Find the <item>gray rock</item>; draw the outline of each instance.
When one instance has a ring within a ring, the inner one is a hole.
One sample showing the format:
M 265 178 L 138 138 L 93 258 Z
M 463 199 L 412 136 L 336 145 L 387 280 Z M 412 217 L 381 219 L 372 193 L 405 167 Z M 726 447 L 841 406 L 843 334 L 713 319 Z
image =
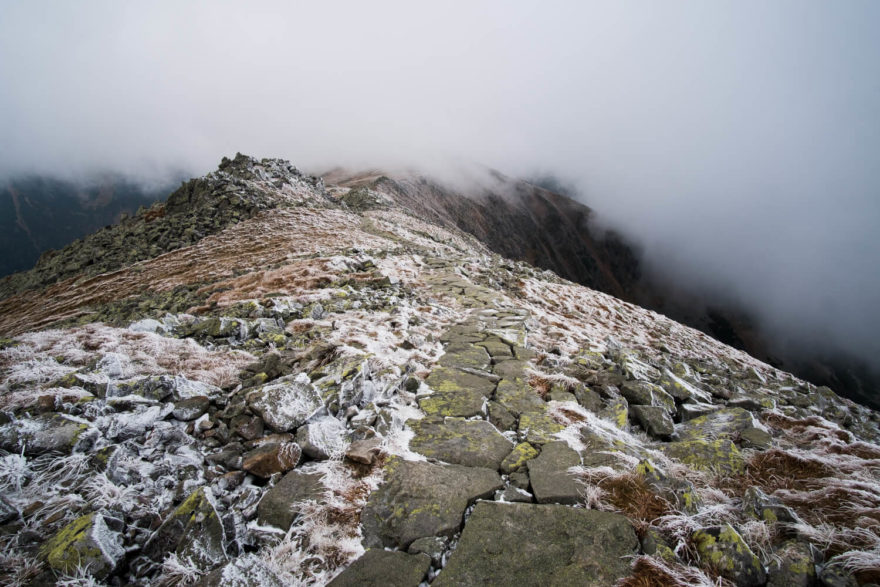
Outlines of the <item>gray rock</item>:
M 520 360 L 511 359 L 509 360 L 503 360 L 492 366 L 492 372 L 504 379 L 508 379 L 513 381 L 525 379 L 525 370 L 528 366 L 525 362 Z
M 452 536 L 460 529 L 465 509 L 478 498 L 488 498 L 503 486 L 500 476 L 493 470 L 452 465 L 437 465 L 424 462 L 405 461 L 398 458 L 390 458 L 385 466 L 385 483 L 371 494 L 361 516 L 365 547 L 380 547 L 384 546 L 406 548 L 416 539 L 428 536 Z
M 537 502 L 543 504 L 548 503 L 575 504 L 581 502 L 581 491 L 582 487 L 567 469 L 581 464 L 580 456 L 564 442 L 556 441 L 545 444 L 539 455 L 528 462 L 529 480 Z
M 767 579 L 766 571 L 760 561 L 733 527 L 727 524 L 699 529 L 692 534 L 691 539 L 702 562 L 712 568 L 722 576 L 740 587 L 751 587 L 757 585 L 763 585 Z
M 431 557 L 432 563 L 437 567 L 441 566 L 443 554 L 447 548 L 448 540 L 444 537 L 425 537 L 414 541 L 408 548 L 409 554 L 425 554 Z
M 328 584 L 328 587 L 418 587 L 427 573 L 431 563 L 431 557 L 425 554 L 409 554 L 397 551 L 388 551 L 380 549 L 369 549 L 349 567 Z
M 810 546 L 804 543 L 795 541 L 787 541 L 776 550 L 769 565 L 767 587 L 812 587 L 816 580 L 815 561 Z
M 285 432 L 296 429 L 324 406 L 317 392 L 308 381 L 298 376 L 294 377 L 288 376 L 248 394 L 247 399 L 249 405 L 253 411 L 260 415 L 264 422 L 276 431 Z
M 144 546 L 143 554 L 155 561 L 160 562 L 169 554 L 173 552 L 183 559 L 189 558 L 200 570 L 210 570 L 226 561 L 224 528 L 213 502 L 213 497 L 209 488 L 201 487 L 194 492 L 169 515 Z
M 517 419 L 515 415 L 502 405 L 495 401 L 490 401 L 488 404 L 488 411 L 489 421 L 500 430 L 515 430 L 517 427 Z
M 572 508 L 564 506 L 479 502 L 465 527 L 458 545 L 443 571 L 431 585 L 435 587 L 466 585 L 482 585 L 603 586 L 612 585 L 630 573 L 631 557 L 638 552 L 639 542 L 628 520 L 623 516 L 611 513 Z
M 745 448 L 752 448 L 758 450 L 767 450 L 772 444 L 772 436 L 767 432 L 758 428 L 751 427 L 741 431 L 740 438 L 741 445 Z
M 601 411 L 603 406 L 601 396 L 593 390 L 585 386 L 576 386 L 573 392 L 579 404 L 589 411 L 597 414 Z
M 210 405 L 210 401 L 208 397 L 204 396 L 197 396 L 181 400 L 175 403 L 172 415 L 175 419 L 182 421 L 191 421 L 196 419 L 205 413 L 208 409 Z
M 304 425 L 297 430 L 296 439 L 305 455 L 315 460 L 324 460 L 342 455 L 346 448 L 346 440 L 348 432 L 344 424 L 334 417 L 326 416 Z
M 667 439 L 674 433 L 674 424 L 666 409 L 662 407 L 641 405 L 632 405 L 629 412 L 650 436 L 660 439 Z
M 512 486 L 497 492 L 494 497 L 494 501 L 499 501 L 513 503 L 532 503 L 534 500 L 533 496 L 527 490 Z
M 526 467 L 510 474 L 508 477 L 508 481 L 511 487 L 514 487 L 519 489 L 528 490 L 530 486 L 528 474 Z
M 439 364 L 445 367 L 456 368 L 469 368 L 483 370 L 487 368 L 490 364 L 491 360 L 488 353 L 485 348 L 471 344 L 463 343 L 452 343 L 447 346 L 445 354 L 439 359 Z
M 89 425 L 69 418 L 63 415 L 51 413 L 38 415 L 31 419 L 25 419 L 14 421 L 0 427 L 0 448 L 15 453 L 23 452 L 28 456 L 36 456 L 51 452 L 69 454 L 85 440 Z
M 857 587 L 859 583 L 852 574 L 848 572 L 841 566 L 826 564 L 820 571 L 818 577 L 820 587 Z
M 111 573 L 125 554 L 120 535 L 109 528 L 101 514 L 93 513 L 75 520 L 61 529 L 41 547 L 40 553 L 50 568 L 61 573 L 74 574 L 80 569 L 85 569 L 91 575 L 98 579 L 104 579 Z
M 257 416 L 239 415 L 232 418 L 230 424 L 230 432 L 239 436 L 245 440 L 253 440 L 262 436 L 264 431 L 264 422 Z
M 731 440 L 737 440 L 743 430 L 754 427 L 754 420 L 751 413 L 741 408 L 724 408 L 688 421 L 678 426 L 677 431 L 680 440 L 704 440 L 725 438 Z
M 321 481 L 321 474 L 304 472 L 295 470 L 287 474 L 273 487 L 264 494 L 257 508 L 257 519 L 260 524 L 274 526 L 287 531 L 301 510 L 301 502 L 310 500 L 315 501 L 323 501 L 325 488 Z
M 625 381 L 620 388 L 621 395 L 626 398 L 630 406 L 638 405 L 649 406 L 656 406 L 664 408 L 668 413 L 675 413 L 675 400 L 661 388 L 659 386 L 643 381 Z
M 791 524 L 801 523 L 802 521 L 792 509 L 784 505 L 779 499 L 769 496 L 757 487 L 749 487 L 743 496 L 742 505 L 743 512 L 750 517 L 762 520 L 766 522 L 773 523 L 782 522 L 780 523 Z
M 525 381 L 517 380 L 503 379 L 498 383 L 495 395 L 495 401 L 497 402 L 516 416 L 528 412 L 541 411 L 545 409 L 545 403 L 531 387 Z
M 409 426 L 415 434 L 409 445 L 411 449 L 430 458 L 464 466 L 497 469 L 513 447 L 513 443 L 499 433 L 492 424 L 483 420 L 465 420 L 461 418 L 429 419 L 409 421 Z

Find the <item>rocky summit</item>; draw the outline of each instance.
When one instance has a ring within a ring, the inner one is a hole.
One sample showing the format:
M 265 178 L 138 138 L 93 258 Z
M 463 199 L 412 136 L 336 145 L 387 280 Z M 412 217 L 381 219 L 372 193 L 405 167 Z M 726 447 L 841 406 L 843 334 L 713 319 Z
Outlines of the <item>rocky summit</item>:
M 203 178 L 191 180 L 163 201 L 40 260 L 35 268 L 0 281 L 0 582 L 5 584 L 212 585 L 623 585 L 845 586 L 880 583 L 880 444 L 877 413 L 783 372 L 670 319 L 494 252 L 485 242 L 412 206 L 411 193 L 383 176 L 346 186 L 303 174 L 287 162 L 238 156 Z

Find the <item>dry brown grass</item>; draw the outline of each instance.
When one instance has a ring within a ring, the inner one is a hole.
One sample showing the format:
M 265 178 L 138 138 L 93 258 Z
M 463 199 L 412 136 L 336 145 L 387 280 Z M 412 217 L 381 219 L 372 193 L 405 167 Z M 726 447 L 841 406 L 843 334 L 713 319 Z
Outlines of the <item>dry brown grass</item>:
M 643 476 L 633 473 L 606 477 L 597 483 L 605 493 L 604 500 L 636 523 L 636 529 L 641 532 L 654 520 L 662 516 L 674 513 L 675 509 L 671 503 L 653 491 L 646 481 Z
M 740 496 L 748 487 L 757 486 L 766 492 L 771 493 L 779 489 L 802 490 L 815 487 L 815 480 L 835 476 L 837 472 L 825 463 L 793 454 L 779 449 L 773 449 L 756 454 L 747 461 L 745 470 L 741 475 L 729 476 L 719 480 L 721 488 L 735 496 Z
M 25 292 L 0 301 L 0 334 L 15 335 L 65 319 L 77 317 L 87 313 L 85 307 L 122 299 L 148 291 L 166 291 L 182 285 L 197 283 L 213 283 L 237 274 L 249 273 L 269 267 L 287 265 L 296 260 L 318 255 L 333 255 L 351 248 L 395 250 L 398 246 L 393 242 L 362 231 L 359 216 L 339 210 L 293 208 L 271 210 L 201 240 L 195 244 L 119 270 L 86 278 L 78 276 L 53 285 L 40 292 Z
M 528 381 L 529 384 L 541 398 L 546 400 L 552 386 L 551 382 L 547 379 L 533 374 Z

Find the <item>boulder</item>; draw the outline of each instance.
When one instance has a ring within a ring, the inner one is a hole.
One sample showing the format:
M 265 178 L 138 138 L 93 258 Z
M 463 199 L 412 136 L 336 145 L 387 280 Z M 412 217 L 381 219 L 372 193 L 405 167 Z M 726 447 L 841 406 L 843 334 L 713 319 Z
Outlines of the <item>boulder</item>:
M 418 587 L 426 575 L 431 564 L 431 557 L 425 554 L 409 554 L 398 551 L 388 551 L 381 549 L 371 549 L 367 551 L 344 571 L 328 584 L 328 587 Z
M 189 558 L 198 569 L 210 570 L 226 561 L 224 528 L 213 502 L 213 498 L 210 488 L 202 487 L 195 491 L 169 515 L 146 543 L 143 551 L 145 555 L 156 562 L 160 562 L 169 554 L 174 552 L 182 559 Z
M 466 585 L 484 585 L 609 586 L 630 574 L 631 558 L 638 553 L 639 543 L 633 528 L 625 517 L 613 513 L 571 508 L 565 506 L 491 502 L 479 502 L 468 520 L 457 547 L 443 571 L 431 585 L 435 587 Z
M 620 388 L 620 393 L 628 402 L 630 406 L 636 405 L 661 407 L 670 414 L 674 414 L 676 410 L 675 403 L 675 399 L 658 386 L 644 381 L 625 381 Z
M 556 434 L 564 429 L 564 426 L 558 423 L 546 412 L 527 412 L 520 415 L 518 430 L 520 438 L 533 445 L 540 446 L 556 440 Z
M 262 478 L 267 478 L 276 473 L 283 473 L 295 468 L 299 462 L 302 452 L 301 448 L 295 443 L 267 443 L 250 451 L 243 456 L 241 468 L 246 471 Z
M 301 511 L 302 503 L 308 501 L 323 501 L 325 490 L 320 474 L 294 470 L 286 475 L 273 487 L 264 494 L 257 508 L 257 521 L 262 525 L 269 525 L 288 530 Z
M 300 426 L 324 406 L 321 398 L 305 376 L 292 377 L 288 376 L 274 383 L 268 384 L 257 390 L 248 394 L 247 399 L 249 405 L 253 411 L 260 415 L 264 422 L 278 432 L 288 432 Z
M 120 535 L 109 528 L 101 514 L 93 513 L 75 520 L 61 529 L 41 547 L 40 553 L 50 568 L 60 573 L 74 575 L 81 569 L 99 580 L 106 578 L 114 569 L 125 554 Z
M 530 443 L 524 442 L 515 446 L 511 452 L 505 457 L 500 466 L 502 473 L 509 474 L 518 470 L 539 454 L 537 450 Z
M 757 487 L 749 487 L 743 496 L 742 505 L 743 512 L 748 516 L 770 523 L 774 523 L 781 522 L 787 524 L 793 524 L 802 523 L 802 521 L 792 509 L 786 506 L 777 498 L 769 496 Z
M 523 380 L 503 379 L 498 383 L 495 395 L 495 401 L 516 416 L 528 412 L 543 411 L 546 407 L 544 402 L 530 385 Z
M 630 413 L 635 419 L 650 436 L 660 439 L 667 439 L 674 433 L 674 423 L 667 410 L 663 407 L 643 405 L 630 405 Z
M 692 534 L 691 539 L 702 562 L 727 579 L 740 587 L 752 587 L 756 585 L 763 585 L 767 580 L 767 574 L 761 562 L 733 527 L 728 524 L 702 528 Z
M 724 408 L 690 420 L 678 426 L 677 431 L 679 439 L 684 441 L 693 440 L 706 440 L 719 439 L 738 440 L 741 433 L 748 428 L 754 428 L 754 419 L 751 413 L 741 408 Z
M 544 503 L 576 504 L 581 502 L 581 491 L 583 487 L 573 475 L 567 469 L 581 465 L 581 459 L 577 452 L 570 448 L 565 442 L 556 441 L 544 445 L 539 456 L 527 462 L 530 483 L 537 502 Z
M 451 537 L 460 529 L 465 509 L 478 498 L 487 498 L 504 485 L 497 472 L 489 469 L 406 461 L 396 457 L 388 460 L 385 466 L 385 483 L 371 494 L 361 516 L 365 546 L 406 548 L 416 539 L 428 536 L 444 536 Z
M 198 418 L 208 411 L 210 404 L 209 398 L 205 396 L 196 396 L 178 401 L 174 404 L 174 408 L 171 414 L 176 419 L 182 421 L 191 421 Z
M 304 455 L 315 460 L 324 460 L 341 456 L 345 452 L 348 432 L 344 424 L 332 416 L 326 416 L 309 423 L 299 428 L 296 435 L 297 442 L 301 447 Z
M 816 581 L 815 561 L 809 544 L 796 541 L 787 541 L 776 550 L 769 565 L 767 587 L 812 587 Z
M 512 442 L 500 434 L 492 424 L 483 420 L 465 420 L 461 418 L 446 418 L 442 420 L 426 418 L 427 419 L 409 421 L 408 425 L 416 435 L 410 440 L 410 449 L 431 458 L 449 463 L 473 467 L 481 467 L 497 469 L 513 447 Z
M 727 475 L 742 473 L 745 467 L 745 461 L 742 455 L 735 445 L 729 439 L 724 438 L 715 440 L 691 440 L 666 443 L 658 447 L 667 456 L 678 460 L 698 470 L 710 472 L 715 472 Z
M 467 368 L 483 370 L 489 367 L 491 360 L 489 355 L 485 348 L 471 344 L 463 343 L 451 343 L 446 349 L 445 354 L 440 358 L 439 363 L 441 366 L 458 369 Z

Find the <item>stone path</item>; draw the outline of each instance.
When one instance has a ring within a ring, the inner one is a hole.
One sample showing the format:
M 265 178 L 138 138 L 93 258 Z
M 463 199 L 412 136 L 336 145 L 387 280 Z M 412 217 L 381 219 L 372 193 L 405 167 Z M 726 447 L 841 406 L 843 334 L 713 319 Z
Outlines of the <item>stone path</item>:
M 385 483 L 371 495 L 361 517 L 367 554 L 345 571 L 333 584 L 371 584 L 369 576 L 398 581 L 422 566 L 413 559 L 378 556 L 375 550 L 385 547 L 421 552 L 412 545 L 437 537 L 454 539 L 464 529 L 457 547 L 446 551 L 447 565 L 437 577 L 436 585 L 507 584 L 517 579 L 546 584 L 609 584 L 628 573 L 629 561 L 619 557 L 635 554 L 638 542 L 629 522 L 622 516 L 565 507 L 581 501 L 580 487 L 567 469 L 581 464 L 581 456 L 553 435 L 563 428 L 550 417 L 546 403 L 528 383 L 534 353 L 526 348 L 528 311 L 492 308 L 498 294 L 442 270 L 426 279 L 437 294 L 451 296 L 471 309 L 467 318 L 440 335 L 446 351 L 425 381 L 432 392 L 417 399 L 426 417 L 407 423 L 413 434 L 409 449 L 426 456 L 429 462 L 409 462 L 394 457 L 385 465 Z M 494 502 L 480 501 L 465 524 L 468 508 L 478 500 L 495 498 Z

